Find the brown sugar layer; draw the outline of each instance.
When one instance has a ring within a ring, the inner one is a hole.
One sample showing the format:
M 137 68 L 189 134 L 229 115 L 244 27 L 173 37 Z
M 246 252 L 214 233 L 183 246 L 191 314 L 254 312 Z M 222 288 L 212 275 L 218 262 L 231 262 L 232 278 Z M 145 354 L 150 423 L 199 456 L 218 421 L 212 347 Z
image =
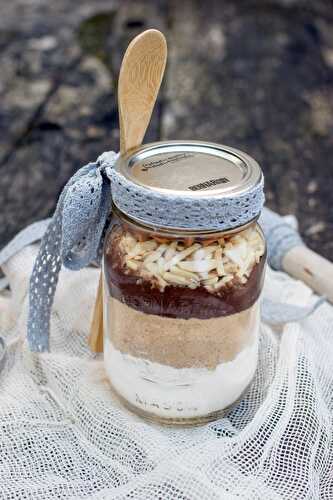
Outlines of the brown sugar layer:
M 145 313 L 164 316 L 170 318 L 181 318 L 185 319 L 194 318 L 207 319 L 230 315 L 246 310 L 255 303 L 259 296 L 262 288 L 264 276 L 263 270 L 265 259 L 261 259 L 253 268 L 248 279 L 244 284 L 238 281 L 222 288 L 213 294 L 203 286 L 195 288 L 175 286 L 170 285 L 162 290 L 148 280 L 140 279 L 133 274 L 125 273 L 119 256 L 113 252 L 107 255 L 106 264 L 107 283 L 110 295 L 132 308 Z
M 148 315 L 125 304 L 114 298 L 109 297 L 106 313 L 112 320 L 112 328 L 109 333 L 110 340 L 115 348 L 122 353 L 177 368 L 197 368 L 204 367 L 213 370 L 218 364 L 231 361 L 244 349 L 255 341 L 256 336 L 259 326 L 259 305 L 255 304 L 250 308 L 234 315 L 203 320 L 198 318 L 184 319 L 177 319 Z

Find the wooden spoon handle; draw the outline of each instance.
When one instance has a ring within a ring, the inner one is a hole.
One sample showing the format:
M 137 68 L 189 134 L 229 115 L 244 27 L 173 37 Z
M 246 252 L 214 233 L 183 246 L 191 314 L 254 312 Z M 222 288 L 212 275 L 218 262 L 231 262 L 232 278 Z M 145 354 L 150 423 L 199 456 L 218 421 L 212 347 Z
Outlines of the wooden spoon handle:
M 120 132 L 120 151 L 122 155 L 141 144 L 148 126 L 164 73 L 167 56 L 167 45 L 163 34 L 156 30 L 147 30 L 135 38 L 129 45 L 124 56 L 120 72 L 118 86 L 118 101 Z M 88 344 L 93 352 L 103 352 L 103 282 L 102 275 L 100 275 L 99 283 Z
M 289 251 L 285 256 L 282 262 L 283 269 L 289 274 L 295 278 L 304 282 L 317 293 L 326 297 L 333 304 L 333 263 L 313 251 L 305 246 L 296 246 Z
M 94 306 L 93 317 L 91 323 L 90 330 L 90 334 L 88 339 L 88 343 L 90 348 L 93 352 L 103 352 L 103 286 L 102 273 L 101 271 L 99 278 L 97 293 Z

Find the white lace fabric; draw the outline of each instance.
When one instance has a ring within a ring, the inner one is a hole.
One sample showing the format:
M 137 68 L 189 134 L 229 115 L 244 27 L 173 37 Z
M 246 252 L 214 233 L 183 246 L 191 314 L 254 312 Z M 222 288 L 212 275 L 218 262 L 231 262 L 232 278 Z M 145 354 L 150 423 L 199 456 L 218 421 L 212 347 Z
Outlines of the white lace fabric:
M 86 343 L 99 274 L 99 269 L 87 268 L 77 272 L 62 269 L 51 317 L 50 353 L 30 353 L 26 340 L 26 328 L 28 304 L 28 283 L 38 246 L 28 246 L 2 266 L 12 291 L 0 292 L 0 335 L 6 340 L 7 352 L 0 364 L 0 499 L 105 499 L 166 500 L 251 499 L 274 500 L 333 499 L 333 455 L 332 432 L 333 398 L 333 307 L 325 302 L 311 316 L 299 323 L 290 323 L 276 330 L 267 325 L 261 325 L 260 360 L 253 384 L 243 400 L 224 418 L 203 426 L 183 429 L 150 424 L 123 409 L 111 393 L 101 356 L 92 355 Z M 263 297 L 305 306 L 311 299 L 311 292 L 306 286 L 282 274 L 268 270 Z

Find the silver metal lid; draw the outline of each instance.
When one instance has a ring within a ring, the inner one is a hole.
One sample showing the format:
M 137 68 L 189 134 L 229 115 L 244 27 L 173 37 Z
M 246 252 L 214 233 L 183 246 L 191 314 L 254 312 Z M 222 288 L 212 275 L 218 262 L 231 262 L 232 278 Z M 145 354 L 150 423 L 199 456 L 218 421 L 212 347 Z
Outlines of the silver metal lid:
M 137 221 L 154 227 L 201 231 L 225 230 L 240 226 L 259 216 L 264 201 L 262 172 L 257 162 L 247 154 L 233 148 L 217 144 L 198 141 L 166 141 L 146 145 L 131 151 L 126 156 L 119 156 L 111 173 L 111 186 L 113 201 L 120 210 Z
M 246 154 L 235 149 L 217 144 L 197 141 L 169 141 L 150 144 L 140 147 L 124 157 L 120 157 L 115 167 L 123 176 L 131 182 L 163 194 L 174 194 L 190 196 L 194 198 L 199 198 L 203 196 L 219 196 L 232 195 L 236 196 L 250 190 L 256 185 L 262 183 L 262 172 L 257 162 Z

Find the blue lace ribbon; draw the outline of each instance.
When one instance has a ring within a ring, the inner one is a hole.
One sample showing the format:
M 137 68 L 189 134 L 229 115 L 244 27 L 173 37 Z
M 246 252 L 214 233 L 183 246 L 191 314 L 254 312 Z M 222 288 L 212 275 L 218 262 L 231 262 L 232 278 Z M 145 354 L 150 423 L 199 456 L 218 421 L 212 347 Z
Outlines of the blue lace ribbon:
M 110 170 L 117 157 L 116 153 L 108 153 L 108 162 L 105 162 L 105 152 L 96 162 L 90 163 L 82 168 L 71 178 L 62 191 L 54 214 L 42 239 L 40 247 L 33 269 L 30 281 L 29 297 L 28 340 L 31 350 L 39 352 L 48 350 L 49 344 L 50 313 L 58 280 L 59 274 L 62 264 L 69 269 L 76 270 L 83 268 L 92 262 L 100 260 L 103 234 L 111 208 Z
M 96 161 L 83 167 L 68 181 L 61 194 L 54 214 L 51 219 L 33 224 L 18 234 L 10 244 L 0 252 L 0 266 L 24 246 L 37 240 L 42 237 L 41 243 L 30 280 L 28 328 L 28 340 L 31 350 L 39 352 L 47 351 L 49 347 L 50 314 L 60 270 L 62 265 L 75 271 L 100 260 L 104 234 L 107 226 L 112 204 L 110 179 L 117 154 L 113 152 L 102 153 Z M 268 244 L 268 262 L 274 269 L 281 270 L 283 257 L 292 247 L 303 244 L 299 234 L 281 217 L 265 207 L 259 221 L 263 227 Z M 283 304 L 274 304 L 263 300 L 263 316 L 266 321 L 274 324 L 303 319 L 312 312 L 323 301 L 318 301 L 310 307 L 295 308 L 293 305 L 286 309 Z

